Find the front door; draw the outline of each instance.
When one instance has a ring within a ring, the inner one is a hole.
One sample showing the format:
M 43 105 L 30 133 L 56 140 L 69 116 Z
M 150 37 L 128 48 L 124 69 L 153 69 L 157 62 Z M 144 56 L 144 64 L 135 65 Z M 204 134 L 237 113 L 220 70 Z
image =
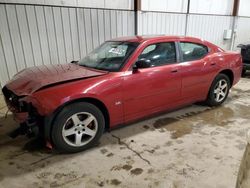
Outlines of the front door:
M 166 42 L 164 43 L 159 43 L 150 45 L 146 47 L 138 58 L 138 60 L 143 60 L 149 62 L 149 66 L 144 68 L 140 68 L 135 72 L 129 71 L 124 74 L 123 89 L 123 96 L 124 116 L 125 122 L 139 118 L 157 111 L 160 111 L 167 108 L 168 105 L 172 104 L 180 99 L 181 95 L 181 80 L 180 65 L 177 61 L 176 46 L 174 42 Z

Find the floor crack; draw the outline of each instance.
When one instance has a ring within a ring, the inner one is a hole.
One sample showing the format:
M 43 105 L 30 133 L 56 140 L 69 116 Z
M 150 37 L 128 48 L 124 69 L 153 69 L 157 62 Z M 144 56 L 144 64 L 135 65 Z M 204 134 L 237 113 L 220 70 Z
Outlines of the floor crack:
M 55 156 L 56 155 L 52 154 L 50 155 L 49 155 L 34 162 L 30 163 L 31 166 L 39 163 L 46 160 Z
M 121 140 L 121 138 L 115 135 L 110 133 L 112 137 L 116 138 L 118 140 L 118 144 L 121 145 L 127 146 L 125 147 L 128 149 L 137 155 L 137 156 L 148 164 L 151 165 L 150 161 L 141 156 L 141 154 L 133 149 L 126 143 Z

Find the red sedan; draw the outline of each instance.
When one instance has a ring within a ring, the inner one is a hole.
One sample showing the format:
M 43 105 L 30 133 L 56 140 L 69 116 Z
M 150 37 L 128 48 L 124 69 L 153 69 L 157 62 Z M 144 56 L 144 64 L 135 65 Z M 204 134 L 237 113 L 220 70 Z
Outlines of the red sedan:
M 70 64 L 44 65 L 25 69 L 17 74 L 2 90 L 9 108 L 20 123 L 20 128 L 13 132 L 12 136 L 22 133 L 32 134 L 39 132 L 45 136 L 45 140 L 61 152 L 77 152 L 93 146 L 98 140 L 106 129 L 111 129 L 118 125 L 127 123 L 156 113 L 181 107 L 195 102 L 204 101 L 211 106 L 221 105 L 227 98 L 230 88 L 239 81 L 242 69 L 242 60 L 240 54 L 233 52 L 226 52 L 220 48 L 206 41 L 190 37 L 164 36 L 134 36 L 107 41 L 84 58 Z

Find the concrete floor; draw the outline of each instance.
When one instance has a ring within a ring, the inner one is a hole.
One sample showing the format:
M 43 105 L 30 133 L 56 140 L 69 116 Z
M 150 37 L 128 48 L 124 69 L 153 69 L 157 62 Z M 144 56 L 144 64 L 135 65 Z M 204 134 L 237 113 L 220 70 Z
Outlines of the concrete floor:
M 243 155 L 247 144 L 246 139 L 246 133 L 250 128 L 250 79 L 244 78 L 232 89 L 228 99 L 223 106 L 216 108 L 209 108 L 204 106 L 194 105 L 163 115 L 159 116 L 104 134 L 98 146 L 81 153 L 66 155 L 60 155 L 41 147 L 38 141 L 30 141 L 24 137 L 20 137 L 14 140 L 9 139 L 6 135 L 9 130 L 16 126 L 8 113 L 5 119 L 6 109 L 2 99 L 0 101 L 0 187 L 84 187 L 88 188 L 95 187 L 113 187 L 144 188 L 149 187 L 172 188 L 195 188 L 199 187 L 206 188 L 231 188 L 235 187 Z M 241 184 L 247 185 L 247 181 L 241 178 Z

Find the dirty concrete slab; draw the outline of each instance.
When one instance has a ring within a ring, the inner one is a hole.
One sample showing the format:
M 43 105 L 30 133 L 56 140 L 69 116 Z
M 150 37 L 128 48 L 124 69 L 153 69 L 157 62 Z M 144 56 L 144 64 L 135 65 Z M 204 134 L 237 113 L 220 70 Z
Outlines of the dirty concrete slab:
M 210 108 L 205 106 L 193 105 L 182 109 L 133 124 L 104 134 L 98 146 L 80 153 L 67 155 L 61 155 L 43 148 L 39 141 L 30 141 L 24 137 L 13 140 L 9 139 L 6 135 L 9 130 L 16 125 L 9 113 L 6 120 L 1 113 L 0 126 L 0 187 L 104 187 L 114 187 L 143 188 L 147 187 L 172 188 L 194 188 L 200 187 L 207 188 L 231 188 L 235 187 L 241 161 L 246 145 L 245 133 L 250 129 L 249 115 L 250 105 L 250 80 L 242 79 L 238 85 L 233 88 L 227 101 L 223 106 L 216 108 Z

